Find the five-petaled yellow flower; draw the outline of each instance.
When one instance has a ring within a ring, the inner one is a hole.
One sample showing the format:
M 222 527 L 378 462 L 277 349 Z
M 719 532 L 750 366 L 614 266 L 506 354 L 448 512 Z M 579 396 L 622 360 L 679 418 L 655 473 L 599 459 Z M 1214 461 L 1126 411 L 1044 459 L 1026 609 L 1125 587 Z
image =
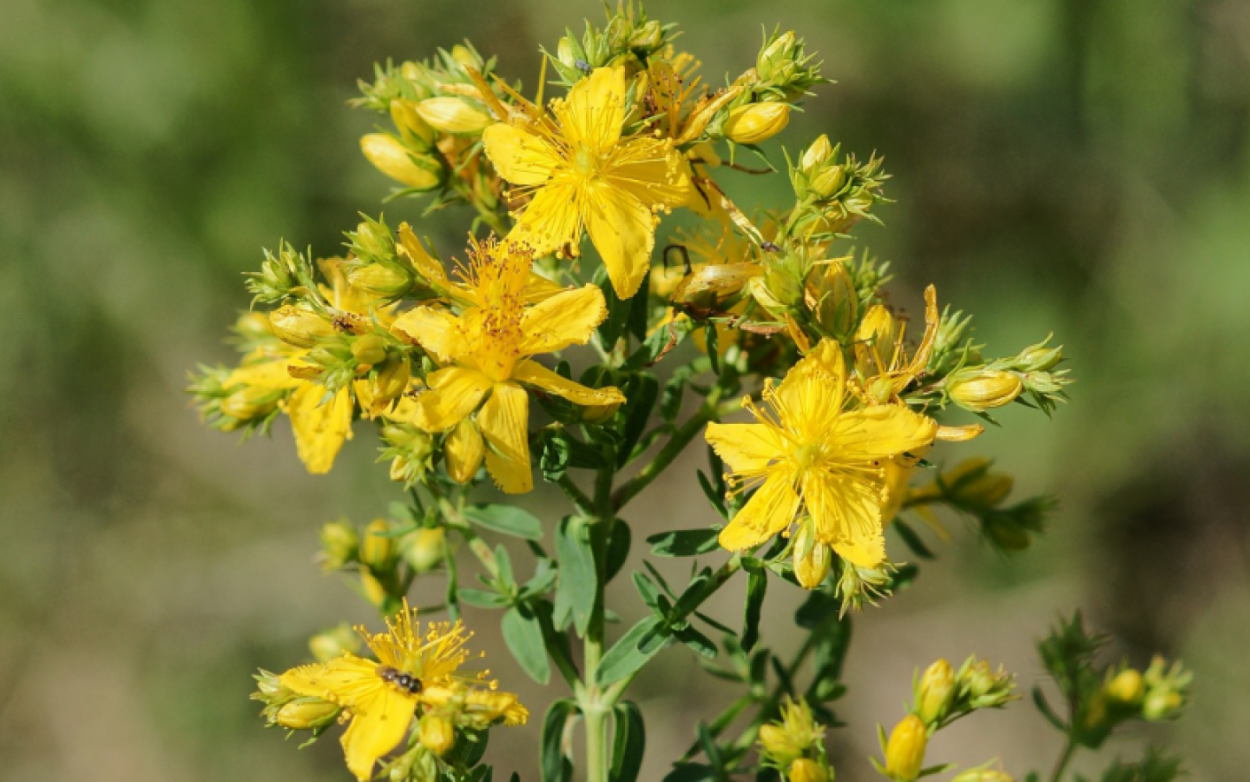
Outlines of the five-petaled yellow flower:
M 841 557 L 858 566 L 873 567 L 885 559 L 882 513 L 887 491 L 885 463 L 898 455 L 928 446 L 936 435 L 937 423 L 898 404 L 847 410 L 846 367 L 840 346 L 835 341 L 825 340 L 793 367 L 778 387 L 767 382 L 762 396 L 774 413 L 762 411 L 748 400 L 746 404 L 759 422 L 751 424 L 708 424 L 706 439 L 732 470 L 731 481 L 735 490 L 759 486 L 757 491 L 720 534 L 720 544 L 731 551 L 751 548 L 788 529 L 802 507 L 813 519 L 816 539 L 832 547 Z
M 450 702 L 470 706 L 472 719 L 465 724 L 481 727 L 489 723 L 524 724 L 529 713 L 511 694 L 492 691 L 495 683 L 483 681 L 485 675 L 466 676 L 456 673 L 470 653 L 463 647 L 469 638 L 459 621 L 430 623 L 423 638 L 420 634 L 415 612 L 405 602 L 401 614 L 387 622 L 387 632 L 372 634 L 357 628 L 376 657 L 376 662 L 347 652 L 325 664 L 306 665 L 289 670 L 279 678 L 282 685 L 300 695 L 316 697 L 341 705 L 350 716 L 350 724 L 342 738 L 348 769 L 361 781 L 370 779 L 376 761 L 403 741 L 418 708 L 444 710 Z
M 501 176 L 521 191 L 533 194 L 511 236 L 529 243 L 539 255 L 566 248 L 576 256 L 584 227 L 605 265 L 617 296 L 624 298 L 634 296 L 648 271 L 655 238 L 656 210 L 676 207 L 687 201 L 690 187 L 685 164 L 671 141 L 645 131 L 622 136 L 626 115 L 626 70 L 619 66 L 597 69 L 571 89 L 566 98 L 552 103 L 552 115 L 539 116 L 539 110 L 511 113 L 506 121 L 490 126 L 482 133 L 485 151 Z
M 470 267 L 463 272 L 475 303 L 457 315 L 437 307 L 419 307 L 399 317 L 392 328 L 420 345 L 443 366 L 426 377 L 428 389 L 417 397 L 414 423 L 430 433 L 454 429 L 447 447 L 448 469 L 458 480 L 475 472 L 484 454 L 487 469 L 499 487 L 507 493 L 529 492 L 533 487 L 528 440 L 528 395 L 521 384 L 538 388 L 582 406 L 622 404 L 624 396 L 614 387 L 592 389 L 566 379 L 529 358 L 536 354 L 554 352 L 574 344 L 586 344 L 607 313 L 603 294 L 594 284 L 562 291 L 528 307 L 524 298 L 533 255 L 526 246 L 513 242 L 499 243 L 492 241 L 473 247 Z M 467 419 L 481 405 L 474 423 Z

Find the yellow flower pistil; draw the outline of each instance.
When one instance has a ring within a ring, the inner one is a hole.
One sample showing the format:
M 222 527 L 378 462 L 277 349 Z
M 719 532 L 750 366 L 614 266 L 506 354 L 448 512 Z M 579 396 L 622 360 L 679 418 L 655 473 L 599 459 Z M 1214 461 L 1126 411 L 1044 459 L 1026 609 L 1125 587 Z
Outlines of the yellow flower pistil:
M 448 447 L 449 471 L 458 479 L 471 477 L 483 457 L 490 475 L 504 492 L 521 493 L 532 490 L 528 429 L 528 396 L 522 385 L 535 387 L 583 406 L 619 404 L 625 399 L 615 387 L 592 389 L 565 379 L 529 357 L 586 342 L 607 313 L 602 292 L 594 285 L 561 291 L 530 307 L 524 304 L 532 257 L 529 249 L 516 243 L 499 244 L 491 242 L 474 247 L 471 266 L 463 272 L 474 303 L 458 315 L 436 307 L 419 307 L 399 317 L 393 329 L 419 344 L 443 366 L 427 376 L 428 390 L 417 397 L 414 422 L 429 433 L 455 429 Z M 475 426 L 458 427 L 476 410 Z M 478 442 L 479 432 L 487 447 Z
M 470 691 L 476 685 L 494 686 L 494 682 L 483 682 L 484 674 L 466 676 L 457 672 L 470 653 L 463 647 L 470 637 L 459 622 L 428 623 L 424 637 L 420 634 L 415 611 L 410 610 L 405 600 L 403 609 L 394 620 L 387 620 L 387 632 L 371 634 L 357 627 L 376 660 L 367 659 L 348 652 L 324 664 L 306 665 L 289 670 L 280 677 L 280 683 L 296 694 L 318 698 L 342 706 L 350 716 L 350 724 L 342 739 L 348 769 L 360 780 L 368 780 L 378 759 L 396 747 L 408 732 L 418 707 L 436 705 L 429 702 L 427 692 Z
M 886 460 L 931 444 L 938 429 L 935 422 L 900 405 L 886 404 L 847 410 L 846 367 L 839 344 L 825 339 L 807 356 L 799 362 L 777 387 L 767 382 L 763 395 L 773 413 L 769 414 L 748 401 L 744 402 L 758 420 L 752 424 L 709 424 L 705 437 L 731 470 L 731 485 L 738 490 L 758 485 L 757 491 L 720 534 L 720 545 L 729 550 L 749 549 L 788 529 L 802 508 L 811 516 L 816 540 L 832 547 L 843 559 L 862 567 L 874 567 L 885 558 L 882 511 L 887 499 Z
M 485 151 L 501 176 L 517 188 L 516 193 L 533 195 L 511 236 L 529 243 L 539 255 L 564 249 L 576 256 L 584 228 L 602 259 L 618 297 L 633 297 L 647 272 L 653 248 L 657 210 L 679 206 L 686 200 L 689 186 L 682 160 L 671 141 L 643 132 L 624 136 L 626 86 L 625 67 L 599 68 L 572 88 L 564 100 L 553 101 L 551 115 L 536 116 L 538 111 L 512 113 L 508 121 L 488 126 L 482 135 Z

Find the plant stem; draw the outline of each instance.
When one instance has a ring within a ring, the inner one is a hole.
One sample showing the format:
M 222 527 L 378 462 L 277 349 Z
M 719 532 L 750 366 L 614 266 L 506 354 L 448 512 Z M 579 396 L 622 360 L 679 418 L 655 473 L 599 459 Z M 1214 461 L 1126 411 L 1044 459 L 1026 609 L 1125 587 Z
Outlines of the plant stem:
M 597 683 L 597 674 L 604 650 L 605 620 L 605 588 L 607 544 L 615 517 L 612 496 L 615 473 L 613 467 L 606 467 L 597 474 L 592 505 L 595 514 L 589 535 L 596 566 L 595 596 L 583 648 L 583 679 L 579 707 L 585 719 L 586 741 L 587 782 L 607 782 L 610 762 L 607 746 L 608 716 L 620 694 L 613 696 L 602 691 Z
M 1051 775 L 1051 782 L 1059 782 L 1073 756 L 1077 747 L 1075 743 L 1070 736 L 1066 739 L 1066 744 L 1062 754 L 1058 760 L 1054 769 Z
M 619 510 L 635 496 L 641 492 L 673 462 L 676 458 L 703 429 L 706 424 L 717 419 L 720 413 L 718 404 L 724 392 L 720 386 L 714 386 L 709 392 L 702 408 L 676 431 L 655 458 L 643 467 L 635 477 L 621 486 L 612 496 L 612 505 L 615 510 Z
M 596 510 L 592 501 L 573 481 L 566 472 L 556 483 L 574 505 L 578 512 L 584 516 L 590 517 L 595 515 Z

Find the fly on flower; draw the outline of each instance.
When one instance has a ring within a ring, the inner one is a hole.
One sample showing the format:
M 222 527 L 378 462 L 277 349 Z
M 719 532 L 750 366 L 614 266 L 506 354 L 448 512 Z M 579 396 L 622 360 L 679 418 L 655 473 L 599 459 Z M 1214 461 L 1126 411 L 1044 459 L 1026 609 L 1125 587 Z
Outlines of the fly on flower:
M 297 695 L 321 699 L 343 707 L 350 723 L 342 738 L 347 765 L 358 780 L 368 780 L 378 759 L 392 751 L 406 736 L 419 710 L 445 711 L 449 703 L 459 702 L 463 707 L 452 715 L 467 714 L 466 726 L 477 730 L 495 723 L 524 724 L 529 714 L 510 693 L 494 692 L 495 682 L 485 680 L 485 673 L 467 675 L 459 670 L 470 655 L 465 645 L 471 636 L 458 621 L 429 623 L 423 637 L 415 613 L 405 601 L 398 616 L 387 622 L 387 632 L 372 634 L 357 627 L 376 659 L 369 659 L 347 652 L 327 663 L 301 666 L 280 675 L 279 684 Z

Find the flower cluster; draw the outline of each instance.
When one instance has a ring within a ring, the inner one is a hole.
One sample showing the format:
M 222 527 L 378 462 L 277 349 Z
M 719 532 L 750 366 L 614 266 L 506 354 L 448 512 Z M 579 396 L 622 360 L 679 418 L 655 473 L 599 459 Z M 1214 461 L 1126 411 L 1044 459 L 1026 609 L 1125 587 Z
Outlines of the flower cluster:
M 500 612 L 504 643 L 524 672 L 543 685 L 557 672 L 572 693 L 549 706 L 540 740 L 544 779 L 572 779 L 571 732 L 584 725 L 587 780 L 636 781 L 645 735 L 641 710 L 623 697 L 633 678 L 668 646 L 688 646 L 713 673 L 745 689 L 727 712 L 705 723 L 669 778 L 706 781 L 755 772 L 808 782 L 834 779 L 823 726 L 835 726 L 852 611 L 915 581 L 920 568 L 900 556 L 936 557 L 912 516 L 942 542 L 952 537 L 935 512 L 957 512 L 1000 552 L 1022 552 L 1045 528 L 1049 497 L 1008 500 L 1013 479 L 975 455 L 943 468 L 948 450 L 965 449 L 1009 403 L 1053 413 L 1072 381 L 1051 338 L 999 357 L 974 341 L 970 315 L 940 304 L 931 284 L 909 309 L 895 303 L 888 266 L 853 241 L 852 230 L 878 222 L 888 176 L 881 156 L 857 157 L 823 135 L 789 151 L 772 146 L 796 107 L 827 80 L 803 38 L 788 30 L 766 34 L 757 55 L 719 88 L 703 81 L 696 56 L 679 48 L 675 30 L 631 4 L 542 51 L 543 74 L 531 98 L 467 41 L 426 60 L 380 65 L 355 105 L 383 116 L 385 127 L 360 139 L 364 157 L 396 185 L 387 209 L 466 207 L 467 237 L 441 253 L 412 223 L 362 215 L 339 255 L 321 258 L 282 242 L 246 280 L 255 307 L 235 325 L 236 366 L 201 367 L 189 389 L 208 425 L 247 436 L 289 418 L 298 456 L 311 473 L 329 472 L 355 430 L 370 425 L 402 499 L 364 526 L 340 518 L 320 528 L 324 570 L 343 575 L 388 623 L 383 634 L 326 629 L 309 643 L 316 663 L 257 677 L 266 723 L 315 736 L 341 722 L 347 767 L 362 782 L 380 773 L 394 782 L 490 779 L 483 755 L 492 726 L 524 724 L 529 712 L 482 674 L 467 674 L 463 605 Z M 1076 713 L 1053 720 L 1077 745 L 1095 747 L 1119 722 L 1171 718 L 1184 702 L 1190 678 L 1178 667 L 1093 671 L 1081 633 L 1069 629 L 1042 652 Z M 671 583 L 651 561 L 632 575 L 643 617 L 609 644 L 606 587 L 629 560 L 634 535 L 619 513 L 697 441 L 706 444 L 708 463 L 696 476 L 710 509 L 692 529 L 674 529 L 667 518 L 647 541 L 654 557 L 718 557 L 719 565 L 691 567 L 687 584 Z M 919 778 L 930 735 L 974 711 L 1003 706 L 1014 697 L 1012 677 L 972 656 L 957 670 L 941 659 L 915 681 L 912 711 L 885 737 L 880 771 L 897 782 Z M 769 582 L 792 583 L 807 595 L 794 620 L 807 639 L 789 662 L 762 643 L 760 625 Z M 726 193 L 729 177 L 789 176 L 783 203 L 739 205 Z M 549 525 L 516 502 L 540 477 L 567 497 L 571 512 Z M 740 631 L 709 615 L 704 602 L 740 573 L 747 581 Z M 442 620 L 419 627 L 407 595 L 420 577 L 445 579 Z M 532 567 L 524 577 L 514 549 L 490 541 L 497 534 L 523 539 Z M 962 772 L 961 782 L 1011 779 L 988 766 Z M 474 493 L 493 485 L 508 501 L 487 503 Z M 726 734 L 750 713 L 740 736 Z

